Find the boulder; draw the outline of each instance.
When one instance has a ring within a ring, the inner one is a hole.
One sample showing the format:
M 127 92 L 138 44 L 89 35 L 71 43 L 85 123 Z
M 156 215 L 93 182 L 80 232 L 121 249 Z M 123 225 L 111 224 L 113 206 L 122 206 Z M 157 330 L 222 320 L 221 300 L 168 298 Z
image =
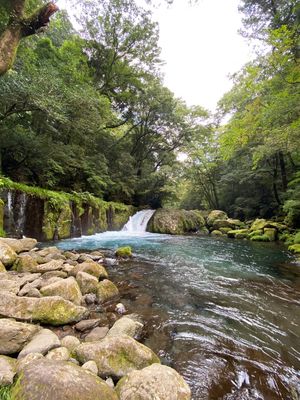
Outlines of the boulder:
M 218 219 L 214 220 L 212 227 L 213 230 L 221 230 L 221 228 L 229 228 L 232 230 L 243 226 L 244 224 L 244 223 L 237 219 L 233 219 L 227 218 L 229 219 Z
M 264 235 L 266 235 L 269 239 L 269 241 L 276 241 L 277 237 L 277 230 L 274 228 L 264 228 Z
M 0 262 L 0 273 L 3 272 L 7 272 L 5 267 L 1 261 Z
M 72 363 L 60 361 L 41 359 L 27 365 L 23 370 L 20 376 L 12 390 L 12 400 L 39 400 L 43 399 L 54 400 L 118 400 L 116 393 L 101 379 L 90 372 Z
M 30 255 L 28 254 L 21 254 L 17 259 L 14 265 L 14 270 L 15 270 L 19 272 L 35 272 L 38 265 L 37 261 Z
M 14 239 L 10 238 L 0 238 L 0 243 L 5 243 L 11 247 L 17 254 L 28 251 L 32 250 L 36 246 L 37 242 L 37 240 L 32 238 Z
M 96 375 L 98 375 L 98 369 L 97 364 L 93 361 L 89 361 L 87 362 L 82 365 L 82 368 L 87 370 Z
M 72 353 L 75 348 L 81 344 L 80 340 L 74 336 L 70 335 L 68 335 L 61 339 L 61 345 L 66 348 Z
M 227 214 L 223 211 L 219 210 L 212 210 L 207 217 L 207 225 L 210 227 L 212 227 L 217 219 L 219 221 L 223 220 L 227 220 L 228 218 Z
M 191 391 L 189 387 L 182 377 L 172 368 L 158 364 L 154 364 L 139 371 L 134 371 L 120 380 L 115 388 L 120 400 L 134 399 L 143 400 L 191 400 Z
M 4 293 L 0 297 L 0 317 L 6 317 L 13 318 L 25 321 L 34 321 L 52 325 L 62 325 L 78 321 L 87 316 L 88 312 L 86 308 L 74 305 L 74 304 L 58 296 L 52 297 L 37 298 L 21 297 L 16 296 L 10 293 Z
M 124 316 L 115 322 L 111 329 L 109 330 L 108 335 L 109 336 L 117 336 L 124 335 L 124 334 L 129 336 L 135 338 L 139 336 L 143 328 L 143 324 L 138 320 L 137 316 L 133 315 L 127 315 L 129 316 Z
M 109 332 L 109 328 L 107 327 L 95 327 L 85 338 L 85 342 L 96 342 L 103 339 L 107 334 Z
M 132 250 L 130 246 L 126 246 L 122 247 L 119 247 L 116 251 L 115 253 L 116 257 L 123 258 L 128 258 L 132 257 Z
M 81 271 L 89 274 L 92 275 L 98 279 L 103 279 L 108 278 L 108 274 L 104 267 L 101 265 L 91 260 L 90 261 L 81 263 L 82 264 L 78 264 L 70 271 L 70 275 L 76 277 L 79 271 L 80 272 Z
M 17 360 L 17 374 L 19 375 L 21 372 L 25 367 L 27 365 L 34 361 L 45 357 L 40 353 L 29 353 L 29 354 L 22 358 Z
M 101 341 L 89 343 L 83 343 L 75 349 L 75 353 L 76 357 L 82 364 L 88 361 L 92 360 L 96 362 L 99 376 L 112 376 L 118 378 L 125 376 L 130 372 L 137 369 L 141 369 L 154 363 L 160 363 L 159 359 L 152 350 L 141 344 L 125 334 L 124 336 L 114 336 L 106 337 Z
M 99 319 L 95 319 L 83 320 L 79 322 L 75 325 L 75 329 L 79 331 L 84 332 L 85 331 L 96 327 L 100 325 L 101 319 L 97 318 Z
M 0 242 L 0 260 L 5 267 L 8 267 L 13 265 L 17 257 L 17 255 L 15 251 L 7 244 L 3 242 Z
M 35 270 L 31 272 L 44 273 L 52 271 L 57 271 L 62 269 L 63 265 L 63 260 L 52 260 L 46 263 L 40 264 L 37 267 L 36 265 Z
M 15 359 L 3 355 L 1 356 L 0 357 L 0 387 L 9 385 L 13 383 L 13 380 L 16 373 L 16 367 L 17 363 Z
M 171 234 L 182 234 L 192 232 L 197 232 L 202 231 L 205 226 L 205 220 L 200 210 L 191 210 L 189 211 L 177 209 L 158 209 L 153 215 L 150 220 L 147 227 L 148 231 L 156 233 Z
M 40 289 L 40 293 L 44 296 L 59 296 L 67 300 L 72 302 L 77 305 L 81 304 L 82 295 L 79 286 L 74 277 L 68 277 L 70 278 L 60 280 L 49 285 L 45 286 Z
M 96 277 L 88 273 L 81 271 L 80 270 L 76 276 L 76 278 L 77 282 L 83 295 L 90 293 L 95 293 L 97 292 L 98 280 Z
M 227 232 L 227 236 L 230 238 L 243 239 L 248 237 L 249 231 L 248 229 L 239 229 L 237 230 L 232 230 Z
M 106 279 L 98 283 L 97 290 L 97 298 L 100 303 L 104 303 L 105 302 L 113 299 L 119 296 L 119 292 L 117 287 L 114 284 L 114 283 L 109 280 Z
M 29 354 L 34 353 L 39 353 L 43 355 L 47 354 L 51 350 L 61 346 L 60 340 L 55 333 L 48 329 L 43 329 L 35 335 L 31 340 L 23 349 L 19 354 L 18 359 L 21 359 Z
M 223 236 L 223 233 L 221 231 L 217 230 L 213 230 L 211 233 L 212 236 Z
M 9 292 L 17 295 L 20 289 L 20 284 L 18 280 L 14 280 L 8 279 L 10 280 L 1 279 L 1 283 L 0 292 Z
M 46 359 L 62 361 L 68 361 L 70 357 L 70 351 L 65 347 L 60 347 L 50 350 L 46 356 Z
M 0 354 L 8 355 L 20 352 L 23 348 L 41 328 L 37 325 L 30 324 L 26 323 L 18 322 L 12 319 L 2 318 L 0 320 Z

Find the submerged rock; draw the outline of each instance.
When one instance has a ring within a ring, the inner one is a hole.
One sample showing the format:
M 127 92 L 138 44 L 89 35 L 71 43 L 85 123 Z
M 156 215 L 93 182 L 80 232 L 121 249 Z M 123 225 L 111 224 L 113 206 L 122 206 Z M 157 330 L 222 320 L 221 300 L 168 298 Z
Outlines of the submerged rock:
M 77 306 L 59 296 L 38 298 L 19 297 L 10 293 L 3 293 L 0 297 L 0 316 L 5 317 L 13 318 L 25 321 L 34 321 L 52 325 L 64 325 L 72 322 L 76 322 L 85 317 L 88 313 L 87 309 L 83 307 Z
M 12 400 L 40 400 L 42 399 L 57 400 L 118 400 L 116 393 L 101 379 L 90 372 L 72 363 L 60 361 L 41 359 L 27 365 L 23 370 L 12 391 Z
M 105 377 L 108 376 L 113 376 L 119 378 L 124 376 L 130 372 L 137 369 L 141 369 L 154 363 L 160 363 L 159 359 L 152 350 L 139 343 L 129 336 L 124 335 L 122 336 L 116 336 L 106 337 L 102 340 L 98 342 L 88 343 L 83 343 L 75 349 L 76 358 L 82 363 L 92 360 L 96 362 L 98 369 L 99 376 Z
M 134 371 L 120 380 L 115 388 L 120 400 L 134 399 L 143 400 L 191 400 L 191 392 L 189 387 L 182 377 L 172 368 L 158 364 L 154 364 L 139 371 Z

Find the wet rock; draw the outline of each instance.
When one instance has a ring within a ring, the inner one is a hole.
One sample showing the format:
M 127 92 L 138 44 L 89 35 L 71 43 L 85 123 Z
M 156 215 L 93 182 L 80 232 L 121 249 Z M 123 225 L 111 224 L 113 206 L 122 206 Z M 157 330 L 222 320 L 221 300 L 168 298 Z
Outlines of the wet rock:
M 0 386 L 6 386 L 12 384 L 13 382 L 14 377 L 16 373 L 16 360 L 12 358 L 5 356 L 1 355 L 3 356 L 0 356 Z
M 141 332 L 143 328 L 143 324 L 138 320 L 139 318 L 135 315 L 127 315 L 129 316 L 124 316 L 115 322 L 112 328 L 108 331 L 108 336 L 114 336 L 127 335 L 134 338 L 138 337 Z
M 76 358 L 82 363 L 92 360 L 96 362 L 98 369 L 98 374 L 103 377 L 110 376 L 120 378 L 132 371 L 137 369 L 141 369 L 154 363 L 160 363 L 159 359 L 150 349 L 134 340 L 134 339 L 128 336 L 119 336 L 115 337 L 106 337 L 100 341 L 96 342 L 82 344 L 75 349 Z
M 71 363 L 66 362 L 41 359 L 27 365 L 24 369 L 12 391 L 12 398 L 15 400 L 39 400 L 43 399 L 68 400 L 119 400 L 114 391 L 101 379 L 93 374 Z
M 5 243 L 0 241 L 0 260 L 5 267 L 8 267 L 13 265 L 17 257 L 17 255 L 15 251 L 8 245 Z
M 31 340 L 23 349 L 19 354 L 18 359 L 21 359 L 27 355 L 33 353 L 39 353 L 43 355 L 47 354 L 51 350 L 55 348 L 62 346 L 59 339 L 53 332 L 48 329 L 43 329 L 35 335 Z
M 91 260 L 88 262 L 84 262 L 80 264 L 77 264 L 74 268 L 70 273 L 70 275 L 76 277 L 79 271 L 87 273 L 97 278 L 98 280 L 107 278 L 108 276 L 107 272 L 103 266 Z
M 77 282 L 83 295 L 90 293 L 97 293 L 98 279 L 94 276 L 80 270 L 76 276 L 76 278 Z
M 115 311 L 119 314 L 124 314 L 126 313 L 126 309 L 124 305 L 122 303 L 118 303 L 115 308 Z
M 5 243 L 11 247 L 17 254 L 28 251 L 32 250 L 36 246 L 37 242 L 37 240 L 32 238 L 14 239 L 10 238 L 0 238 L 0 243 Z
M 41 328 L 37 325 L 30 324 L 26 323 L 18 322 L 12 319 L 2 318 L 0 321 L 0 354 L 8 355 L 16 353 L 22 350 L 22 349 L 32 338 Z
M 109 280 L 106 279 L 100 282 L 99 283 L 97 289 L 97 298 L 100 303 L 104 303 L 105 302 L 113 299 L 119 296 L 119 292 L 117 287 L 114 284 L 114 283 Z
M 120 380 L 115 388 L 120 400 L 132 399 L 147 400 L 191 400 L 191 392 L 189 387 L 182 377 L 172 368 L 158 364 L 154 364 L 139 371 L 134 371 Z
M 61 345 L 66 348 L 72 353 L 76 347 L 80 345 L 80 340 L 74 336 L 70 335 L 68 335 L 61 339 Z
M 98 375 L 98 369 L 97 364 L 93 361 L 89 361 L 87 362 L 82 365 L 82 368 L 87 370 L 96 375 Z
M 81 332 L 83 332 L 94 328 L 100 325 L 101 319 L 97 318 L 99 319 L 95 319 L 83 320 L 79 322 L 75 325 L 75 329 Z
M 90 294 L 92 293 L 88 294 L 87 294 L 83 296 L 84 301 L 87 305 L 96 304 L 98 302 L 96 294 Z
M 86 308 L 74 305 L 74 304 L 58 296 L 52 297 L 37 298 L 19 297 L 9 293 L 4 293 L 0 298 L 0 317 L 6 317 L 13 318 L 25 321 L 34 321 L 52 325 L 64 325 L 69 323 L 78 321 L 87 316 L 88 312 Z
M 117 259 L 111 258 L 104 258 L 103 262 L 104 266 L 109 267 L 117 266 L 119 265 L 119 261 Z
M 70 357 L 70 351 L 65 347 L 58 347 L 60 348 L 56 348 L 48 352 L 47 356 L 46 354 L 46 359 L 61 361 L 68 361 Z
M 85 342 L 96 342 L 103 339 L 107 334 L 109 332 L 109 328 L 107 327 L 95 327 L 85 338 Z
M 64 279 L 59 281 L 43 287 L 39 290 L 43 296 L 59 296 L 67 300 L 72 302 L 77 305 L 80 305 L 82 296 L 79 286 L 75 279 L 72 277 L 68 277 L 70 278 Z
M 27 365 L 34 361 L 45 357 L 40 353 L 30 353 L 21 359 L 17 360 L 17 369 L 16 367 L 17 374 L 20 374 L 25 367 Z
M 125 247 L 120 247 L 116 250 L 115 255 L 119 258 L 128 258 L 132 257 L 132 250 L 130 246 L 123 246 Z

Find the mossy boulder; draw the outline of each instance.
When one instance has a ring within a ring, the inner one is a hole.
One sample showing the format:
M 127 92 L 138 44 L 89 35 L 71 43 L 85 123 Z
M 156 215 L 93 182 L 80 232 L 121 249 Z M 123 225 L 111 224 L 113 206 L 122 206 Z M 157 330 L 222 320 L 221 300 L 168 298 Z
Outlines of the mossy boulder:
M 194 210 L 186 211 L 188 210 L 170 209 L 158 209 L 153 215 L 148 223 L 147 230 L 154 233 L 170 234 L 177 235 L 194 232 L 201 232 L 205 225 L 205 220 L 200 210 Z
M 97 278 L 98 279 L 104 279 L 108 278 L 108 274 L 105 268 L 101 265 L 91 260 L 78 264 L 71 270 L 69 274 L 72 276 L 76 277 L 79 271 L 84 272 L 93 276 Z
M 86 308 L 78 306 L 58 296 L 52 297 L 37 298 L 21 297 L 6 292 L 2 292 L 0 298 L 0 317 L 14 318 L 18 320 L 39 322 L 51 325 L 64 325 L 72 322 L 76 322 L 87 316 L 88 312 Z
M 102 303 L 106 302 L 118 297 L 119 296 L 119 292 L 117 287 L 116 287 L 114 283 L 107 279 L 104 280 L 98 283 L 96 295 L 99 302 Z
M 80 288 L 82 294 L 84 295 L 90 293 L 96 293 L 97 291 L 98 283 L 98 279 L 94 276 L 85 272 L 81 271 L 79 271 L 76 276 L 76 280 Z
M 191 391 L 188 385 L 180 375 L 173 369 L 167 366 L 156 364 L 152 364 L 152 365 L 141 370 L 131 372 L 131 373 L 121 379 L 116 386 L 116 391 L 120 400 L 134 399 L 143 400 L 191 400 Z
M 267 221 L 264 219 L 256 219 L 251 225 L 250 230 L 251 232 L 261 230 L 263 230 L 266 225 L 267 225 Z
M 217 219 L 214 221 L 211 229 L 216 230 L 221 230 L 221 228 L 229 228 L 229 230 L 231 230 L 243 227 L 245 224 L 239 220 L 235 219 L 231 219 L 227 218 L 229 219 Z
M 248 229 L 239 229 L 237 230 L 232 230 L 227 232 L 227 236 L 230 238 L 243 239 L 248 237 L 249 231 Z
M 80 305 L 82 297 L 82 292 L 81 294 L 80 288 L 77 282 L 74 277 L 70 277 L 66 279 L 62 279 L 58 281 L 43 287 L 40 289 L 40 293 L 44 296 L 59 296 L 75 304 Z
M 13 269 L 18 272 L 33 272 L 35 271 L 37 266 L 38 266 L 38 263 L 31 255 L 27 254 L 23 254 L 19 255 L 14 264 Z
M 276 241 L 277 237 L 277 229 L 273 228 L 264 228 L 264 235 L 267 236 L 268 236 L 270 242 L 275 241 Z
M 266 228 L 272 228 L 277 230 L 275 231 L 281 232 L 285 231 L 287 228 L 288 227 L 284 224 L 278 222 L 265 220 L 266 219 L 256 219 L 251 225 L 250 230 L 251 232 L 259 230 L 263 230 Z
M 110 376 L 120 378 L 135 370 L 142 369 L 154 363 L 160 363 L 159 359 L 152 350 L 126 335 L 121 336 L 110 336 L 105 338 L 98 342 L 84 343 L 77 347 L 74 352 L 77 359 L 82 363 L 92 360 L 96 362 L 99 372 L 99 376 L 104 377 Z
M 214 224 L 216 220 L 223 221 L 228 219 L 228 215 L 223 211 L 219 210 L 213 210 L 208 214 L 207 219 L 207 225 L 210 227 L 212 227 Z
M 270 242 L 270 237 L 265 234 L 261 235 L 255 235 L 250 238 L 251 241 L 266 242 Z
M 129 246 L 123 246 L 125 247 L 120 247 L 116 250 L 115 255 L 120 258 L 128 258 L 132 257 L 132 248 Z
M 292 253 L 300 254 L 300 244 L 294 244 L 290 246 L 289 245 L 288 250 L 294 252 Z
M 217 230 L 213 230 L 211 233 L 212 236 L 223 236 L 223 233 L 221 231 Z
M 28 238 L 19 239 L 7 238 L 0 238 L 0 243 L 5 243 L 8 245 L 18 254 L 23 252 L 27 252 L 36 247 L 37 241 L 36 239 Z
M 88 371 L 69 362 L 40 359 L 25 366 L 12 390 L 11 400 L 39 400 L 43 399 L 68 400 L 118 400 L 116 393 L 100 378 Z
M 3 242 L 0 241 L 0 260 L 4 266 L 8 267 L 13 265 L 17 257 L 17 255 L 15 251 L 7 244 Z

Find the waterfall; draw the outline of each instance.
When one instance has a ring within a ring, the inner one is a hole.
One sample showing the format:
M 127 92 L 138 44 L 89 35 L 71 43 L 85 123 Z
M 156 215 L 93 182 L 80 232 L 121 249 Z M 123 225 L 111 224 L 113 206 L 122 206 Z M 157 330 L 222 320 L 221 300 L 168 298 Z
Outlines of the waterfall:
M 153 214 L 154 214 L 155 210 L 143 210 L 138 212 L 129 218 L 129 220 L 124 226 L 122 230 L 123 231 L 125 231 L 135 233 L 141 233 L 146 232 L 147 225 L 149 221 Z

